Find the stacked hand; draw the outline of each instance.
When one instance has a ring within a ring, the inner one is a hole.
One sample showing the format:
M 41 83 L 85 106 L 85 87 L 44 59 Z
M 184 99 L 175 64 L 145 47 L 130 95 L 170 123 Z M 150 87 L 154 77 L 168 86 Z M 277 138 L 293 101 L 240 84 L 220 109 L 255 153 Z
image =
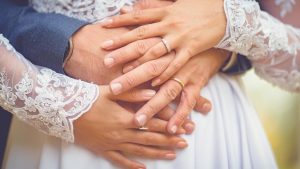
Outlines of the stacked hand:
M 102 25 L 109 28 L 132 25 L 148 24 L 139 27 L 129 32 L 102 43 L 102 47 L 107 50 L 114 50 L 105 57 L 104 64 L 109 68 L 126 64 L 123 68 L 124 75 L 115 79 L 110 83 L 111 89 L 114 94 L 119 94 L 147 81 L 152 80 L 152 86 L 162 85 L 156 95 L 136 113 L 135 118 L 136 125 L 143 126 L 147 121 L 171 102 L 181 93 L 180 102 L 175 114 L 169 122 L 168 127 L 169 133 L 176 133 L 177 130 L 183 123 L 192 109 L 195 108 L 201 112 L 207 113 L 211 108 L 210 102 L 206 99 L 199 96 L 200 90 L 204 87 L 211 76 L 215 74 L 224 63 L 228 56 L 227 52 L 212 49 L 208 52 L 203 52 L 217 44 L 221 39 L 225 31 L 226 24 L 225 15 L 223 9 L 223 1 L 218 0 L 210 1 L 193 1 L 184 0 L 173 3 L 166 1 L 141 1 L 137 3 L 133 9 L 124 8 L 123 12 L 133 11 L 132 12 L 111 18 L 106 20 Z M 196 9 L 200 12 L 189 12 Z M 156 36 L 164 36 L 164 39 L 159 38 Z M 189 126 L 184 126 L 189 131 Z M 145 8 L 155 8 L 143 10 Z

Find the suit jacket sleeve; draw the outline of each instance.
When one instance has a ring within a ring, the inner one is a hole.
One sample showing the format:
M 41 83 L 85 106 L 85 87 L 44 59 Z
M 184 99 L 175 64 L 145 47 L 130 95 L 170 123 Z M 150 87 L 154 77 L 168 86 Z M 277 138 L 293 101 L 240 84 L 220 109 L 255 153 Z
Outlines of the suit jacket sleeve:
M 63 73 L 63 69 L 62 66 L 65 52 L 69 39 L 75 31 L 87 23 L 85 22 L 57 14 L 45 14 L 37 12 L 27 5 L 22 5 L 22 3 L 18 3 L 7 0 L 0 0 L 0 32 L 9 39 L 11 44 L 21 53 L 29 60 L 34 64 L 42 66 L 47 67 L 56 71 L 56 72 Z

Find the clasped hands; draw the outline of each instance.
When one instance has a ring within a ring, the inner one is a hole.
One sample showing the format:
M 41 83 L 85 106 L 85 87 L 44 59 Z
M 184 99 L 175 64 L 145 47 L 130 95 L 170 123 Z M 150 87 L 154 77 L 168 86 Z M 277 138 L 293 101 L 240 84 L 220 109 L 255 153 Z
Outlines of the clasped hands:
M 96 154 L 100 154 L 115 163 L 120 165 L 124 168 L 146 168 L 141 163 L 128 159 L 126 155 L 142 156 L 146 158 L 163 159 L 173 159 L 176 157 L 175 148 L 186 148 L 187 142 L 176 134 L 191 133 L 194 129 L 194 124 L 187 118 L 192 109 L 207 113 L 211 108 L 210 102 L 206 99 L 200 96 L 200 91 L 225 62 L 228 56 L 227 52 L 215 49 L 209 49 L 191 56 L 182 66 L 176 66 L 174 73 L 167 76 L 158 83 L 152 82 L 152 86 L 162 85 L 158 88 L 151 87 L 149 81 L 161 76 L 175 60 L 178 60 L 177 52 L 165 53 L 156 53 L 155 47 L 159 45 L 162 39 L 155 36 L 151 37 L 140 37 L 125 44 L 111 48 L 106 48 L 102 45 L 106 51 L 100 48 L 98 44 L 103 44 L 103 41 L 117 36 L 121 37 L 130 34 L 130 29 L 124 27 L 111 29 L 104 29 L 102 24 L 98 24 L 88 25 L 79 30 L 73 37 L 74 45 L 74 50 L 71 59 L 66 63 L 65 70 L 68 75 L 87 81 L 94 82 L 100 85 L 106 85 L 110 83 L 110 89 L 106 86 L 100 86 L 100 97 L 93 105 L 90 111 L 77 120 L 74 125 L 76 143 L 92 151 Z M 168 1 L 139 1 L 134 8 L 137 9 L 145 9 L 171 5 L 172 3 Z M 177 109 L 174 110 L 167 105 L 179 97 Z M 149 130 L 144 132 L 137 129 L 141 126 L 146 126 Z M 173 77 L 180 79 L 184 86 L 174 80 L 169 80 Z M 153 56 L 157 57 L 154 59 L 146 56 Z M 122 12 L 128 12 L 125 8 Z

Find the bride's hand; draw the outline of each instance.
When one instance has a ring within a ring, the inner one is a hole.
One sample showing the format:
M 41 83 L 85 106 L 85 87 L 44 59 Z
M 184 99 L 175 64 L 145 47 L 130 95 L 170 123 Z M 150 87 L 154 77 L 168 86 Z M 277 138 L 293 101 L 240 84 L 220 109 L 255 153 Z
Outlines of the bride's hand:
M 174 149 L 179 148 L 183 148 L 187 146 L 186 141 L 178 136 L 171 136 L 164 132 L 167 125 L 167 121 L 156 118 L 151 119 L 147 125 L 144 126 L 149 129 L 146 131 L 140 131 L 133 123 L 134 113 L 130 106 L 122 107 L 115 101 L 139 102 L 149 100 L 155 93 L 155 91 L 146 89 L 122 93 L 123 94 L 117 96 L 110 94 L 108 87 L 100 87 L 100 96 L 92 106 L 90 110 L 74 122 L 75 143 L 76 143 L 99 155 L 102 155 L 116 164 L 120 165 L 124 168 L 145 168 L 142 164 L 128 159 L 124 154 L 146 158 L 170 160 L 175 158 L 176 156 Z M 170 113 L 170 109 L 166 111 L 165 115 Z
M 165 45 L 163 42 L 159 43 L 150 49 L 146 54 L 133 64 L 129 65 L 129 67 L 134 68 L 140 63 L 159 58 L 167 53 L 167 48 L 176 51 L 176 56 L 174 59 L 164 72 L 158 77 L 156 79 L 158 85 L 163 83 L 178 71 L 191 57 L 216 45 L 221 40 L 225 33 L 226 27 L 226 19 L 223 7 L 223 0 L 179 0 L 174 3 L 166 7 L 142 10 L 135 10 L 127 14 L 113 17 L 105 21 L 102 25 L 108 28 L 133 25 L 143 25 L 121 36 L 116 37 L 103 43 L 102 47 L 109 50 L 118 48 L 132 42 L 143 39 L 153 37 L 163 37 L 167 44 Z
M 195 109 L 205 113 L 210 111 L 211 105 L 209 101 L 199 95 L 199 91 L 203 88 L 208 81 L 220 68 L 228 57 L 229 56 L 228 52 L 215 49 L 211 49 L 211 50 L 198 55 L 194 57 L 181 69 L 177 73 L 174 77 L 180 79 L 185 85 L 184 90 L 183 88 L 184 93 L 181 98 L 178 108 L 174 117 L 170 121 L 167 128 L 170 133 L 172 133 L 177 129 L 172 126 L 180 126 L 183 121 L 194 107 L 196 103 Z M 123 70 L 125 74 L 113 80 L 110 84 L 111 89 L 114 94 L 119 94 L 143 83 L 154 78 L 166 69 L 167 65 L 171 62 L 174 57 L 173 53 L 169 54 L 156 60 L 149 61 L 128 72 L 128 70 Z M 136 121 L 136 125 L 141 126 L 145 123 L 160 110 L 161 110 L 178 96 L 182 90 L 182 86 L 177 82 L 173 80 L 169 80 L 168 82 L 161 86 L 157 94 L 137 112 Z M 160 38 L 153 39 L 141 40 L 133 43 L 109 54 L 108 57 L 116 62 L 109 66 L 114 66 L 124 62 L 127 62 L 142 55 L 149 48 L 158 42 Z M 185 126 L 184 127 L 189 134 L 189 127 Z

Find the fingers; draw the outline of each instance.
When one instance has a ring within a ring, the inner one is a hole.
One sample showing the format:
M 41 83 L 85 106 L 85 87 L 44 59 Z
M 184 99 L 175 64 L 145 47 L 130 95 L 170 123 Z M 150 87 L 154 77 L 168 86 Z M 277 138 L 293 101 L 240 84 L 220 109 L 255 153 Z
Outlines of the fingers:
M 176 133 L 179 127 L 184 123 L 185 119 L 187 119 L 189 115 L 195 106 L 196 104 L 196 94 L 199 94 L 199 90 L 200 90 L 197 86 L 189 85 L 185 87 L 181 95 L 181 97 L 180 102 L 178 106 L 175 114 L 170 120 L 168 126 L 168 130 L 171 134 Z
M 166 56 L 153 61 L 148 62 L 144 64 L 114 80 L 110 83 L 110 87 L 113 94 L 117 95 L 132 88 L 145 82 L 157 76 L 166 69 L 166 68 L 171 61 L 173 56 L 172 55 L 168 55 Z
M 138 27 L 131 31 L 124 34 L 119 37 L 116 37 L 109 40 L 104 41 L 101 45 L 102 48 L 108 50 L 116 49 L 133 42 L 144 39 L 149 38 L 161 36 L 166 33 L 166 29 L 164 29 L 164 25 L 161 23 L 156 23 L 152 24 L 144 25 Z
M 193 55 L 189 52 L 186 51 L 188 50 L 181 50 L 176 56 L 175 58 L 163 73 L 158 77 L 153 80 L 152 85 L 152 86 L 156 86 L 160 85 L 169 79 L 184 66 Z
M 142 107 L 135 115 L 134 121 L 137 126 L 144 126 L 147 122 L 150 119 L 157 113 L 165 107 L 171 102 L 178 96 L 182 89 L 181 85 L 174 81 L 168 81 L 167 83 L 162 86 L 155 96 Z
M 112 99 L 121 101 L 132 102 L 141 102 L 150 100 L 156 93 L 156 91 L 155 90 L 147 89 L 133 89 L 129 91 L 128 91 L 117 96 L 111 96 L 113 97 Z
M 161 20 L 161 19 L 165 14 L 165 9 L 163 8 L 156 8 L 156 9 L 136 10 L 134 10 L 130 13 L 115 16 L 107 19 L 102 22 L 101 25 L 108 28 L 122 27 L 127 26 L 143 25 L 148 23 L 152 23 Z
M 119 166 L 126 169 L 146 169 L 146 167 L 142 164 L 134 161 L 127 158 L 119 152 L 115 151 L 107 151 L 102 154 L 106 159 Z
M 147 51 L 145 55 L 130 63 L 126 65 L 125 66 L 123 71 L 126 72 L 127 72 L 135 68 L 141 64 L 148 62 L 148 61 L 156 59 L 161 57 L 167 53 L 167 52 L 162 42 L 157 44 Z M 170 54 L 174 55 L 174 53 L 172 53 Z
M 146 131 L 142 131 L 131 129 L 133 130 L 130 130 L 124 131 L 123 135 L 124 137 L 123 142 L 128 142 L 133 143 L 150 146 L 154 146 L 166 148 L 180 148 L 180 149 L 184 148 L 188 146 L 185 140 L 184 139 L 177 136 L 169 135 L 164 134 L 160 133 Z
M 159 159 L 172 160 L 176 158 L 176 154 L 174 151 L 151 147 L 128 143 L 123 143 L 118 146 L 121 151 L 127 154 L 132 155 L 139 157 L 146 158 L 155 159 Z
M 140 57 L 144 55 L 148 50 L 150 48 L 156 44 L 160 42 L 160 38 L 151 38 L 147 39 L 141 40 L 128 44 L 128 45 L 113 51 L 107 55 L 105 57 L 104 62 L 105 66 L 109 67 L 109 68 L 119 64 L 123 64 L 128 62 L 132 60 Z
M 145 127 L 149 128 L 148 129 L 147 131 L 155 132 L 166 133 L 167 133 L 167 126 L 168 122 L 165 120 L 160 119 L 156 118 L 151 118 L 153 119 L 150 119 L 148 123 L 147 123 Z M 184 134 L 186 133 L 184 129 L 183 128 L 179 128 L 177 133 L 175 134 Z M 174 113 L 175 115 L 175 112 Z
M 189 119 L 185 119 L 184 123 L 183 123 L 182 127 L 178 127 L 180 128 L 178 129 L 176 134 L 190 134 L 194 131 L 195 126 L 194 122 Z M 168 121 L 172 118 L 175 113 L 175 111 L 171 108 L 168 106 L 161 111 L 154 117 L 156 117 L 163 120 Z M 185 132 L 183 133 L 181 131 L 181 130 Z M 149 120 L 148 124 L 150 122 Z
M 198 97 L 197 95 L 196 102 L 196 106 L 194 108 L 195 111 L 200 112 L 203 114 L 206 114 L 211 111 L 212 107 L 212 106 L 211 102 L 207 99 L 199 95 Z

